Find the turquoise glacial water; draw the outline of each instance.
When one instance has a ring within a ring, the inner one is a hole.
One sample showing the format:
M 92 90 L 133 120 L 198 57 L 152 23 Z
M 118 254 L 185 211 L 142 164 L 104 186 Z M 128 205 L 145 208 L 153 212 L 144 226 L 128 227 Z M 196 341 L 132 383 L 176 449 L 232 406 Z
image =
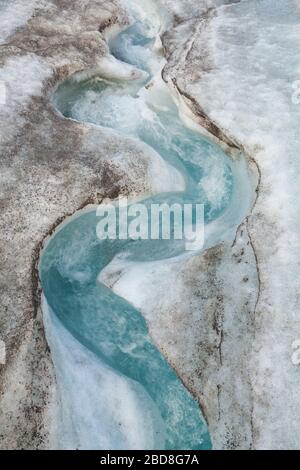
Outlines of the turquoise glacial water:
M 162 449 L 177 449 L 184 450 L 209 449 L 212 444 L 197 401 L 184 386 L 172 368 L 151 340 L 146 323 L 141 313 L 98 280 L 99 273 L 121 252 L 132 261 L 145 261 L 170 258 L 183 253 L 185 249 L 184 240 L 98 240 L 96 233 L 96 226 L 99 220 L 94 209 L 71 220 L 52 236 L 42 255 L 40 266 L 40 275 L 44 294 L 48 304 L 62 324 L 77 340 L 117 373 L 141 384 L 162 419 L 163 428 L 158 447 Z M 189 202 L 205 204 L 205 224 L 218 220 L 231 204 L 235 186 L 233 161 L 225 155 L 221 149 L 206 140 L 199 134 L 185 127 L 171 98 L 167 96 L 161 110 L 147 102 L 140 93 L 151 78 L 148 61 L 156 57 L 153 49 L 154 39 L 149 34 L 150 28 L 139 21 L 121 33 L 111 41 L 111 51 L 118 59 L 135 65 L 149 73 L 147 82 L 106 81 L 100 77 L 78 83 L 71 80 L 60 86 L 55 95 L 56 106 L 65 116 L 110 128 L 121 134 L 141 140 L 157 152 L 183 175 L 186 185 L 186 191 L 158 194 L 144 201 L 149 209 L 151 202 Z

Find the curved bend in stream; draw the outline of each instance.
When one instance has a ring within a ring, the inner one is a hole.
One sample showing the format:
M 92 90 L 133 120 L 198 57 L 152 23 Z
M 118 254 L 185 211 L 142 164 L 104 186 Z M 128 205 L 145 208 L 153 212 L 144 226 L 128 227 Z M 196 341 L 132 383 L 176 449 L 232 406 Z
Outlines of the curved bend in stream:
M 98 240 L 96 233 L 96 209 L 78 214 L 60 227 L 49 240 L 41 256 L 40 273 L 44 297 L 44 309 L 46 329 L 56 369 L 61 401 L 61 431 L 60 445 L 65 448 L 134 449 L 173 449 L 190 450 L 211 448 L 210 438 L 198 404 L 152 341 L 142 314 L 126 301 L 100 282 L 99 273 L 122 253 L 124 260 L 139 263 L 156 260 L 165 260 L 180 256 L 193 256 L 186 253 L 184 243 L 179 240 Z M 138 78 L 129 80 L 99 76 L 79 81 L 72 79 L 60 86 L 55 95 L 55 105 L 67 117 L 109 128 L 119 134 L 137 139 L 156 152 L 169 168 L 175 179 L 182 181 L 182 189 L 156 194 L 143 201 L 148 208 L 152 202 L 160 203 L 189 202 L 205 204 L 206 246 L 211 246 L 233 231 L 248 210 L 251 198 L 246 163 L 242 155 L 234 161 L 199 133 L 185 126 L 167 85 L 160 78 L 164 62 L 157 45 L 158 26 L 135 14 L 131 26 L 110 40 L 110 50 L 121 70 L 129 64 L 135 67 Z

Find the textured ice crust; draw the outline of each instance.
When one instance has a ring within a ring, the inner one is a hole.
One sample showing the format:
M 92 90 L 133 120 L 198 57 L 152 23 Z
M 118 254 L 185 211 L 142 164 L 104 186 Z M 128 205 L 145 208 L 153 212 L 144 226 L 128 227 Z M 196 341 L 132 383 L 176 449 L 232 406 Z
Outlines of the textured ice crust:
M 44 0 L 41 1 L 37 0 L 28 0 L 24 1 L 20 0 L 0 0 L 0 43 L 5 41 L 5 39 L 15 31 L 19 27 L 26 23 L 26 22 L 31 16 L 35 8 L 44 5 Z
M 14 125 L 15 118 L 11 112 L 19 113 L 26 104 L 28 104 L 33 97 L 41 97 L 44 83 L 51 76 L 51 68 L 45 64 L 36 56 L 29 54 L 25 55 L 7 60 L 4 66 L 0 70 L 0 84 L 4 87 L 5 93 L 3 105 L 0 105 L 1 145 L 13 138 L 16 132 Z M 18 117 L 20 123 L 24 121 L 24 117 Z M 22 75 L 22 80 L 19 79 Z
M 251 240 L 244 224 L 239 231 L 232 253 L 219 247 L 198 258 L 193 258 L 181 275 L 170 268 L 160 284 L 153 268 L 153 285 L 159 294 L 159 302 L 143 298 L 136 300 L 136 306 L 144 302 L 153 335 L 158 345 L 165 346 L 167 356 L 204 404 L 215 446 L 224 448 L 299 448 L 299 371 L 291 362 L 291 344 L 299 335 L 299 210 L 299 157 L 299 105 L 292 103 L 292 82 L 299 79 L 299 0 L 264 1 L 162 0 L 171 12 L 175 12 L 180 32 L 174 43 L 179 55 L 174 73 L 178 80 L 182 68 L 186 81 L 186 90 L 193 94 L 208 113 L 233 136 L 237 136 L 260 165 L 262 176 L 258 202 L 248 224 Z M 48 0 L 25 27 L 27 12 L 36 1 L 15 1 L 17 9 L 0 10 L 0 42 L 10 43 L 16 27 L 23 25 L 16 44 L 22 47 L 34 44 L 39 57 L 30 68 L 31 55 L 18 58 L 21 49 L 2 45 L 1 52 L 4 65 L 1 80 L 13 82 L 7 93 L 17 106 L 1 107 L 1 186 L 4 199 L 1 203 L 1 237 L 3 272 L 1 279 L 1 335 L 7 342 L 7 354 L 11 359 L 6 367 L 1 367 L 1 448 L 51 447 L 48 436 L 54 414 L 44 415 L 54 381 L 49 357 L 38 318 L 32 302 L 32 257 L 38 244 L 56 221 L 84 204 L 88 196 L 94 197 L 105 180 L 95 179 L 95 170 L 119 155 L 120 164 L 116 188 L 121 191 L 129 187 L 138 193 L 150 190 L 143 182 L 146 165 L 133 166 L 149 158 L 127 139 L 117 139 L 98 129 L 61 119 L 45 106 L 43 80 L 51 76 L 54 82 L 79 70 L 96 67 L 99 57 L 105 53 L 105 46 L 98 31 L 99 25 L 118 17 L 120 9 L 114 0 L 100 3 L 90 0 L 88 9 L 83 11 L 82 0 L 63 2 Z M 199 31 L 204 23 L 201 16 L 210 8 L 223 3 L 231 4 L 219 9 L 199 42 L 193 26 L 196 21 Z M 254 316 L 257 277 L 252 269 L 256 265 L 250 242 L 254 244 L 260 272 L 260 299 Z M 177 45 L 179 40 L 191 48 L 188 54 Z M 186 61 L 188 67 L 183 69 L 181 58 Z M 223 263 L 216 270 L 220 257 Z
M 1 259 L 1 304 L 0 308 L 1 340 L 5 340 L 7 356 L 11 359 L 1 369 L 0 419 L 1 425 L 0 447 L 4 449 L 31 448 L 55 448 L 56 437 L 52 432 L 52 425 L 55 420 L 55 382 L 53 366 L 43 332 L 42 321 L 37 309 L 39 303 L 36 271 L 33 266 L 41 242 L 58 220 L 92 201 L 96 204 L 102 199 L 102 194 L 133 192 L 137 194 L 151 193 L 151 183 L 147 175 L 151 158 L 137 143 L 125 138 L 118 137 L 93 126 L 83 125 L 63 118 L 54 112 L 48 100 L 49 84 L 57 83 L 77 71 L 94 68 L 107 49 L 103 39 L 98 30 L 100 25 L 124 20 L 122 10 L 115 0 L 85 0 L 87 8 L 82 8 L 83 0 L 65 2 L 48 0 L 45 4 L 41 2 L 29 20 L 7 37 L 0 48 L 1 64 L 1 80 L 6 86 L 6 105 L 2 106 L 4 99 L 1 93 L 0 117 L 1 189 L 1 220 L 0 235 L 3 252 Z M 118 159 L 118 165 L 113 165 L 114 158 Z M 24 7 L 31 3 L 23 1 Z M 4 18 L 1 11 L 0 22 Z M 19 9 L 13 15 L 18 16 Z
M 292 83 L 300 77 L 299 59 L 300 37 L 300 3 L 296 0 L 262 0 L 258 1 L 243 1 L 219 8 L 202 38 L 211 52 L 212 67 L 201 74 L 199 79 L 187 86 L 213 119 L 237 138 L 255 158 L 261 170 L 261 181 L 258 201 L 249 222 L 250 233 L 256 250 L 261 281 L 259 302 L 256 309 L 255 336 L 250 362 L 253 392 L 253 447 L 258 448 L 299 448 L 299 427 L 300 417 L 298 393 L 299 389 L 299 371 L 291 362 L 292 342 L 300 336 L 299 308 L 300 290 L 299 278 L 300 222 L 299 211 L 300 189 L 299 180 L 300 166 L 299 153 L 300 149 L 299 136 L 300 108 L 292 98 L 295 90 Z

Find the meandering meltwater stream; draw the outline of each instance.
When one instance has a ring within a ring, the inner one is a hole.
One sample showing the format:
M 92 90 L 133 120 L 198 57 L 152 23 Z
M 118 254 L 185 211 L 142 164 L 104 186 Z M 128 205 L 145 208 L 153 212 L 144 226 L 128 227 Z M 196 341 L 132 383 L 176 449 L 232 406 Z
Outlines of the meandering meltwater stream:
M 183 255 L 185 251 L 184 242 L 179 240 L 99 240 L 96 234 L 97 216 L 93 209 L 79 214 L 58 229 L 48 242 L 42 254 L 40 265 L 40 275 L 45 299 L 48 307 L 47 322 L 51 348 L 60 384 L 62 424 L 64 434 L 70 434 L 61 445 L 65 447 L 118 449 L 127 448 L 163 449 L 210 449 L 210 439 L 197 402 L 188 391 L 150 338 L 145 320 L 140 312 L 99 281 L 99 273 L 121 252 L 127 260 L 138 262 L 160 260 Z M 134 81 L 99 77 L 79 81 L 71 79 L 58 88 L 55 97 L 56 107 L 67 117 L 112 129 L 119 134 L 138 139 L 158 153 L 170 167 L 170 172 L 176 170 L 184 182 L 185 190 L 157 194 L 142 201 L 149 207 L 152 202 L 194 202 L 205 204 L 205 220 L 207 231 L 206 246 L 212 245 L 233 231 L 245 215 L 251 203 L 251 184 L 248 179 L 247 165 L 242 155 L 235 162 L 218 147 L 184 124 L 168 86 L 162 83 L 160 71 L 164 63 L 157 46 L 158 25 L 150 17 L 142 18 L 137 11 L 132 11 L 132 25 L 110 40 L 110 52 L 119 60 L 133 65 L 144 72 Z

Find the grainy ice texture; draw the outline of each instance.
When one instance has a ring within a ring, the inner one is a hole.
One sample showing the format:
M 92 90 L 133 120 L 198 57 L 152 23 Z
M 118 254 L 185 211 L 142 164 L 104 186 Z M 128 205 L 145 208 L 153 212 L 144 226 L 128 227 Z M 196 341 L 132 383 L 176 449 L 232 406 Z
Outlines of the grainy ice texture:
M 30 0 L 25 2 L 21 0 L 0 0 L 1 31 L 0 32 L 0 44 L 5 42 L 5 39 L 15 31 L 19 27 L 26 23 L 32 15 L 36 7 L 46 6 L 47 2 L 46 1 Z
M 236 238 L 189 260 L 179 259 L 175 270 L 171 263 L 150 263 L 141 270 L 137 264 L 124 271 L 116 262 L 103 275 L 103 281 L 141 310 L 148 321 L 151 335 L 189 388 L 200 400 L 208 423 L 215 448 L 299 448 L 299 369 L 291 363 L 291 343 L 299 337 L 299 219 L 297 202 L 299 198 L 299 169 L 297 125 L 300 107 L 292 102 L 292 82 L 300 78 L 296 52 L 299 48 L 299 3 L 293 0 L 224 2 L 220 1 L 162 0 L 173 20 L 162 38 L 168 63 L 164 71 L 165 80 L 172 81 L 205 128 L 232 149 L 239 141 L 258 164 L 261 176 L 258 198 L 252 213 L 237 230 Z M 40 317 L 38 287 L 35 267 L 41 242 L 58 222 L 88 203 L 123 194 L 150 194 L 164 187 L 163 162 L 136 142 L 92 125 L 66 120 L 52 108 L 51 98 L 54 87 L 75 72 L 102 70 L 107 47 L 101 32 L 109 24 L 126 22 L 126 14 L 116 1 L 91 0 L 23 2 L 17 1 L 0 6 L 0 82 L 1 86 L 0 123 L 1 185 L 0 260 L 0 338 L 6 345 L 6 364 L 0 366 L 0 448 L 57 448 L 57 395 L 53 368 Z M 14 3 L 19 5 L 18 14 L 11 14 Z
M 55 424 L 55 384 L 52 365 L 38 308 L 39 302 L 37 277 L 35 267 L 41 242 L 56 224 L 66 216 L 87 203 L 100 201 L 103 196 L 114 196 L 121 192 L 151 193 L 153 176 L 160 174 L 161 159 L 157 156 L 146 152 L 144 147 L 128 139 L 123 139 L 95 127 L 66 120 L 54 111 L 49 98 L 54 85 L 76 71 L 87 70 L 101 65 L 101 59 L 108 51 L 100 31 L 111 22 L 127 20 L 121 9 L 114 1 L 49 1 L 35 6 L 35 14 L 27 23 L 12 32 L 0 49 L 1 103 L 0 107 L 1 201 L 0 243 L 1 249 L 1 288 L 0 339 L 6 343 L 6 365 L 0 365 L 0 448 L 44 448 L 57 446 Z M 165 182 L 156 178 L 154 182 L 156 191 Z M 0 15 L 0 29 L 6 15 Z
M 300 382 L 299 368 L 292 363 L 292 342 L 299 338 L 300 330 L 299 315 L 300 303 L 299 261 L 298 257 L 300 220 L 299 215 L 299 123 L 300 111 L 296 80 L 299 80 L 299 58 L 297 52 L 300 45 L 300 5 L 298 1 L 263 0 L 236 2 L 213 10 L 208 14 L 209 21 L 201 23 L 192 18 L 190 26 L 189 52 L 181 62 L 177 60 L 173 67 L 169 66 L 170 73 L 176 75 L 179 85 L 200 104 L 209 117 L 229 135 L 234 136 L 255 159 L 260 169 L 261 177 L 258 199 L 247 225 L 255 252 L 260 283 L 258 303 L 252 317 L 252 329 L 243 335 L 237 324 L 231 339 L 232 349 L 239 352 L 239 343 L 248 343 L 249 349 L 247 360 L 252 406 L 251 415 L 245 411 L 244 422 L 248 421 L 252 426 L 251 446 L 255 448 L 295 449 L 300 447 L 299 428 L 299 402 L 298 393 Z M 166 45 L 176 59 L 183 56 L 185 23 L 165 36 Z M 241 382 L 244 371 L 236 369 L 235 380 Z M 235 397 L 227 419 L 236 414 Z M 217 440 L 217 445 L 223 447 L 224 443 L 221 435 Z

